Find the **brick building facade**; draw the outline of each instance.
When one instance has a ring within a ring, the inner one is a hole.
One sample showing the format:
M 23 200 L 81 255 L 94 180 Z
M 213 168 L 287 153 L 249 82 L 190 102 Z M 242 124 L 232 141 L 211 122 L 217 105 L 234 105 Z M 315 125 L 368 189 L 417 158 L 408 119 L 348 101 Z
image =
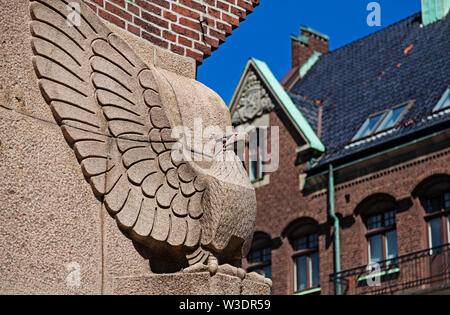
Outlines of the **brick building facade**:
M 84 0 L 101 18 L 115 25 L 164 49 L 169 50 L 177 54 L 195 59 L 197 64 L 201 64 L 205 58 L 209 57 L 212 51 L 216 50 L 225 40 L 253 10 L 259 4 L 259 0 L 173 0 Z
M 427 5 L 434 5 L 436 1 L 425 1 L 423 11 L 373 34 L 328 53 L 328 36 L 303 26 L 300 36 L 292 36 L 292 68 L 279 84 L 265 63 L 254 59 L 248 61 L 230 104 L 233 124 L 256 133 L 262 132 L 267 135 L 265 142 L 250 139 L 250 149 L 246 150 L 245 164 L 256 189 L 258 207 L 257 222 L 252 250 L 244 263 L 245 268 L 265 274 L 273 280 L 272 294 L 371 294 L 448 291 L 450 279 L 449 258 L 450 224 L 450 132 L 448 128 L 449 112 L 449 46 L 445 35 L 449 25 L 448 10 L 426 24 Z M 276 130 L 278 126 L 279 144 L 278 169 L 273 172 L 265 172 L 265 166 L 273 162 L 263 156 L 274 150 L 272 135 Z M 377 269 L 367 269 L 368 264 L 377 262 Z M 251 155 L 257 158 L 250 162 Z

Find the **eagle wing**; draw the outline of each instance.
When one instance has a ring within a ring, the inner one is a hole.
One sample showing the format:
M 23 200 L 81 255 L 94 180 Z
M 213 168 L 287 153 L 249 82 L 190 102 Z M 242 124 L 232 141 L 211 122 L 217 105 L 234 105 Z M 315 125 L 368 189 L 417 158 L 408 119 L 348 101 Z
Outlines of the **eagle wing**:
M 64 0 L 37 0 L 30 3 L 33 63 L 39 83 L 39 87 L 66 139 L 73 149 L 85 175 L 91 185 L 96 196 L 102 199 L 107 209 L 116 220 L 120 229 L 130 232 L 132 238 L 141 242 L 149 238 L 176 246 L 184 245 L 189 248 L 197 247 L 202 234 L 200 220 L 203 214 L 201 200 L 205 188 L 188 163 L 175 161 L 170 151 L 176 141 L 172 136 L 171 122 L 160 96 L 159 72 L 152 66 L 146 65 L 121 38 L 111 32 L 87 6 L 80 2 L 80 12 L 71 11 Z M 78 14 L 79 24 L 72 24 L 70 14 Z

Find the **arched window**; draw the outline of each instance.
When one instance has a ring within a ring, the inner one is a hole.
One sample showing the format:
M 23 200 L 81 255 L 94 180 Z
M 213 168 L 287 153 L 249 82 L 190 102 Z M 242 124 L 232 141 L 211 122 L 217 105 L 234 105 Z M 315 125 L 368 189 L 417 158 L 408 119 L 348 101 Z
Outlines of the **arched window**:
M 376 263 L 381 263 L 385 261 L 388 265 L 396 262 L 395 258 L 398 256 L 396 222 L 396 203 L 394 197 L 384 194 L 378 194 L 369 197 L 362 201 L 356 211 L 360 213 L 366 228 L 367 247 L 369 264 Z
M 424 209 L 424 218 L 427 223 L 428 237 L 427 235 L 428 245 L 432 254 L 438 253 L 442 250 L 442 245 L 446 244 L 450 242 L 450 175 L 436 175 L 427 179 L 420 184 L 412 194 L 420 197 L 420 202 Z
M 319 230 L 317 222 L 311 219 L 304 218 L 298 220 L 289 226 L 288 227 L 285 232 L 293 249 L 294 273 L 294 293 L 299 293 L 307 291 L 312 293 L 309 289 L 320 288 L 320 274 L 319 251 Z
M 255 232 L 250 252 L 247 256 L 248 267 L 247 270 L 249 272 L 256 272 L 268 278 L 272 278 L 271 257 L 271 241 L 270 236 L 264 233 L 260 232 Z

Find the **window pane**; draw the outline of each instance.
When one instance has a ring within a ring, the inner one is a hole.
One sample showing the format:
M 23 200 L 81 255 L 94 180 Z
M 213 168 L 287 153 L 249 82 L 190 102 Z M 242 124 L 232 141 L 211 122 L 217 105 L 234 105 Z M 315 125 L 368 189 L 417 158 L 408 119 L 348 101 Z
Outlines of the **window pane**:
M 450 192 L 445 192 L 444 195 L 444 207 L 445 209 L 449 209 L 450 207 Z
M 263 165 L 265 158 L 265 129 L 258 129 L 259 136 L 258 143 L 258 147 L 259 153 L 258 162 L 259 166 L 258 171 L 258 178 L 262 178 L 264 174 L 264 163 Z
M 396 108 L 389 112 L 389 113 L 377 129 L 377 131 L 380 131 L 391 127 L 395 125 L 395 124 L 398 120 L 406 108 L 407 108 L 408 104 L 405 105 L 397 108 Z
M 450 243 L 450 216 L 448 216 L 447 219 L 447 231 L 448 235 L 447 239 L 447 243 Z
M 307 237 L 301 237 L 294 241 L 294 248 L 295 250 L 299 250 L 306 249 L 307 247 Z
M 381 219 L 381 215 L 374 215 L 376 216 L 372 216 L 367 219 L 367 226 L 369 230 L 376 229 L 376 228 L 380 228 L 382 225 Z
M 252 129 L 252 130 L 248 132 L 249 140 L 249 176 L 251 181 L 257 179 L 258 173 L 258 134 L 257 129 Z
M 432 248 L 442 245 L 442 239 L 441 222 L 441 218 L 432 219 L 429 223 L 430 246 Z
M 437 196 L 435 197 L 426 199 L 426 212 L 430 213 L 435 212 L 441 210 L 441 196 Z
M 270 278 L 271 280 L 272 276 L 271 269 L 271 265 L 267 265 L 269 266 L 265 266 L 263 269 L 264 273 L 263 275 L 267 278 Z
M 260 253 L 262 253 L 258 250 L 254 250 L 256 251 L 251 251 L 248 256 L 248 259 L 249 263 L 256 263 L 261 261 L 261 257 Z
M 269 248 L 264 248 L 263 251 L 263 257 L 262 261 L 265 262 L 271 261 L 271 249 Z
M 250 165 L 249 176 L 251 181 L 255 180 L 257 179 L 258 165 L 258 161 L 252 161 L 254 160 L 250 161 Z
M 447 243 L 450 243 L 450 216 L 448 216 L 447 219 L 447 232 L 448 234 L 447 241 L 448 239 Z
M 370 135 L 375 127 L 382 117 L 383 117 L 384 113 L 368 118 L 364 123 L 353 139 L 353 140 L 364 137 Z
M 387 227 L 395 225 L 396 221 L 395 220 L 395 211 L 389 211 L 384 214 L 384 226 Z
M 309 244 L 308 248 L 317 248 L 318 246 L 318 234 L 313 234 L 309 236 Z
M 382 235 L 376 235 L 369 238 L 369 252 L 370 258 L 369 256 L 370 263 L 380 262 L 383 260 L 382 245 Z
M 307 273 L 306 256 L 300 256 L 296 258 L 296 291 L 302 290 L 307 288 Z
M 320 284 L 320 278 L 319 259 L 319 253 L 317 252 L 313 254 L 312 254 L 310 258 L 311 266 L 310 265 L 311 275 L 311 287 L 319 286 Z
M 444 94 L 440 101 L 438 103 L 433 110 L 433 111 L 437 111 L 439 110 L 450 106 L 450 89 L 447 89 L 447 90 Z
M 394 231 L 387 232 L 386 235 L 386 252 L 387 256 L 386 259 L 390 259 L 394 258 L 398 256 L 397 243 L 397 235 L 396 230 L 392 230 Z

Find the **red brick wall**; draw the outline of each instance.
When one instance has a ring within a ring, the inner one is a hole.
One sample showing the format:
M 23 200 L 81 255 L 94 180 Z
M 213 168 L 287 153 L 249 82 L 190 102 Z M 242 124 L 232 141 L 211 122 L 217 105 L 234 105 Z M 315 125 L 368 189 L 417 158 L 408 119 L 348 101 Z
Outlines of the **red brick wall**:
M 322 54 L 328 53 L 329 49 L 329 40 L 323 37 L 303 29 L 301 29 L 301 35 L 308 37 L 308 45 L 311 50 L 316 51 Z
M 177 54 L 195 59 L 199 64 L 224 42 L 226 37 L 232 34 L 233 29 L 237 28 L 240 22 L 246 19 L 247 15 L 252 12 L 254 7 L 259 5 L 259 0 L 84 0 L 100 17 L 120 27 L 161 47 L 172 51 Z
M 272 250 L 272 264 L 273 294 L 292 294 L 294 289 L 294 265 L 292 257 L 293 250 L 287 238 L 282 238 L 282 231 L 293 221 L 302 217 L 308 217 L 317 221 L 322 227 L 319 238 L 321 294 L 329 294 L 332 287 L 329 282 L 329 275 L 334 273 L 334 255 L 333 228 L 327 217 L 327 190 L 319 191 L 306 195 L 299 190 L 299 176 L 305 168 L 305 164 L 295 166 L 296 152 L 298 135 L 292 134 L 285 126 L 289 121 L 274 111 L 270 115 L 270 125 L 280 127 L 280 150 L 279 169 L 270 175 L 270 184 L 256 189 L 257 203 L 257 219 L 255 231 L 268 233 L 272 239 L 281 238 L 281 246 Z M 425 212 L 418 199 L 412 196 L 413 190 L 423 181 L 434 174 L 449 174 L 450 149 L 442 153 L 432 154 L 422 158 L 406 162 L 388 169 L 348 182 L 336 186 L 335 195 L 335 212 L 345 217 L 353 218 L 354 222 L 347 227 L 341 227 L 341 266 L 343 270 L 368 264 L 366 229 L 359 215 L 355 214 L 355 209 L 365 198 L 377 193 L 383 193 L 394 197 L 397 202 L 409 197 L 413 204 L 405 211 L 397 213 L 398 254 L 401 255 L 428 248 L 426 226 L 424 219 Z M 244 268 L 248 265 L 244 262 Z
M 324 54 L 329 51 L 329 41 L 322 37 L 307 31 L 301 29 L 301 35 L 308 37 L 308 44 L 303 43 L 294 39 L 291 39 L 291 68 L 294 68 L 298 66 L 302 66 L 313 55 L 314 51 Z

